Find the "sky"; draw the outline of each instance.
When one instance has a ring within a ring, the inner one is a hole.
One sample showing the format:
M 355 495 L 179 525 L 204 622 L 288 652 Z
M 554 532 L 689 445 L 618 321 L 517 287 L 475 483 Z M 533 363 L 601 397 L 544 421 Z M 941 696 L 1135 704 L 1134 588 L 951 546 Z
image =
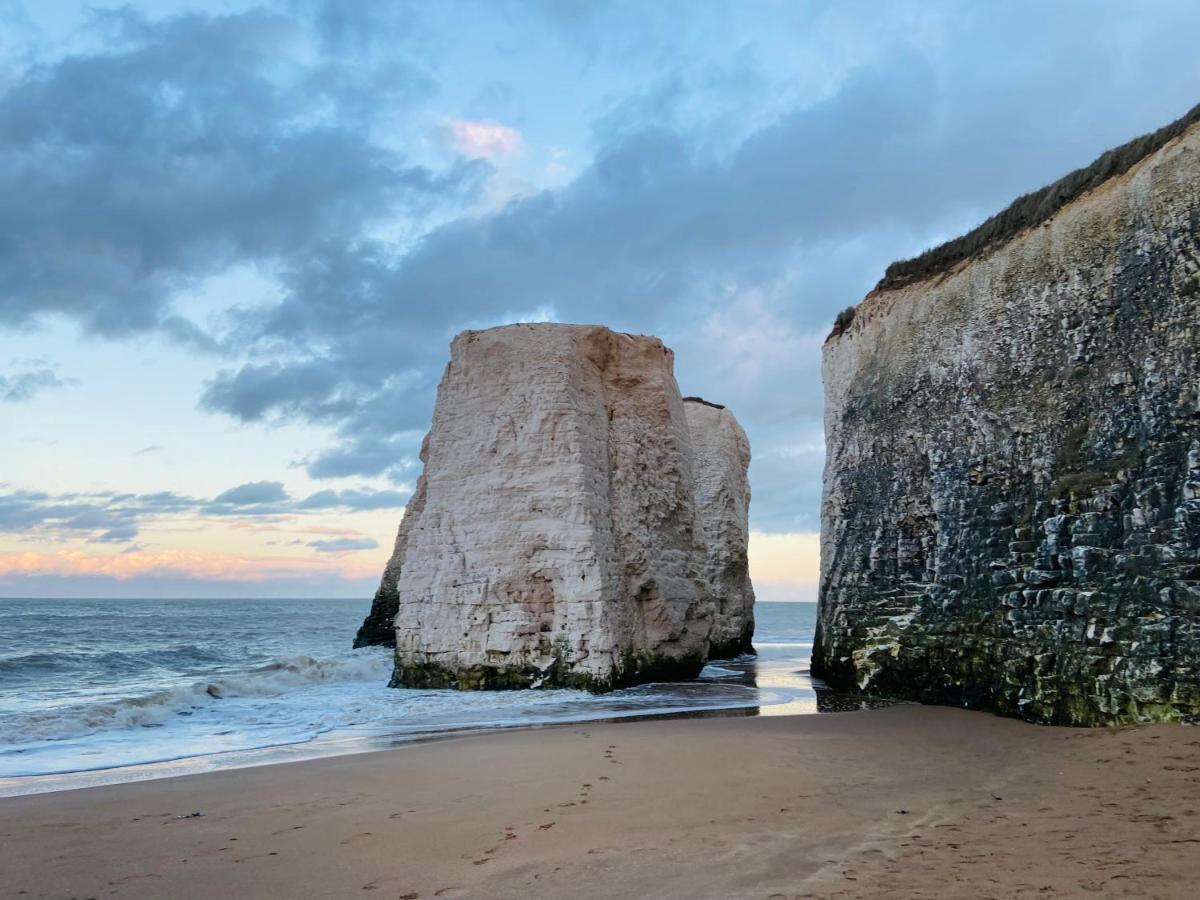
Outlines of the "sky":
M 504 0 L 412 3 L 327 0 L 96 3 L 0 0 L 0 596 L 370 596 L 419 468 L 416 456 L 454 333 L 516 321 L 586 322 L 660 336 L 675 352 L 680 389 L 730 406 L 752 440 L 751 570 L 760 600 L 815 599 L 822 451 L 820 348 L 836 313 L 869 291 L 887 265 L 964 232 L 1012 200 L 1200 103 L 1200 4 L 1189 2 L 840 2 Z

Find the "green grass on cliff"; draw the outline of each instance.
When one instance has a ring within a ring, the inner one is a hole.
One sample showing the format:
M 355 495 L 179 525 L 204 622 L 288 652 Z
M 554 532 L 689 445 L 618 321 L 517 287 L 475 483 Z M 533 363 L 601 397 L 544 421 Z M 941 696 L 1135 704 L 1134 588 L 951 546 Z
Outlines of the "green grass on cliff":
M 915 258 L 890 264 L 876 290 L 894 289 L 939 274 L 993 246 L 1009 239 L 1022 230 L 1046 221 L 1067 204 L 1110 179 L 1126 172 L 1143 159 L 1157 151 L 1200 120 L 1200 104 L 1179 119 L 1150 134 L 1143 135 L 1103 154 L 1089 166 L 1074 171 L 1053 183 L 1017 199 L 1006 209 L 991 217 L 971 232 L 925 252 Z

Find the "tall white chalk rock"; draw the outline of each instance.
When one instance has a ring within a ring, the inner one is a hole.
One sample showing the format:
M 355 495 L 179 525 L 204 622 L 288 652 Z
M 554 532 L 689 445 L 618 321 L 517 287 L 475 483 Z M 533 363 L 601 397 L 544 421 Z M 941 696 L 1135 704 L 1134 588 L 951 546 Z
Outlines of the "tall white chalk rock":
M 537 324 L 465 332 L 454 339 L 426 444 L 419 501 L 409 505 L 380 593 L 390 593 L 389 577 L 395 579 L 396 685 L 483 688 L 566 685 L 600 689 L 656 678 L 695 675 L 709 654 L 715 605 L 707 575 L 711 564 L 695 496 L 693 437 L 673 372 L 673 353 L 656 338 L 615 333 L 599 326 Z
M 704 575 L 715 604 L 713 629 L 710 639 L 710 657 L 726 657 L 752 650 L 754 593 L 748 569 L 748 554 L 750 489 L 747 474 L 751 456 L 749 441 L 733 414 L 725 407 L 690 396 L 684 404 L 692 444 L 694 461 L 693 488 L 701 525 L 701 536 L 706 552 Z

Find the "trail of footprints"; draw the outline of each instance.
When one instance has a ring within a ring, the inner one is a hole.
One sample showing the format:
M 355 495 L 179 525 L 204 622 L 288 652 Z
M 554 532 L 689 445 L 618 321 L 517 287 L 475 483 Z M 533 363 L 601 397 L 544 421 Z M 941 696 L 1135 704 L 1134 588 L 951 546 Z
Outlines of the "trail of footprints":
M 479 852 L 478 856 L 471 859 L 472 865 L 479 866 L 490 863 L 509 841 L 517 840 L 519 836 L 514 826 L 508 825 L 505 829 L 502 839 L 496 844 Z M 592 798 L 592 792 L 596 789 L 594 782 L 583 782 L 575 799 L 567 800 L 550 807 L 543 808 L 542 812 L 553 815 L 556 809 L 563 810 L 588 804 Z M 617 745 L 611 744 L 606 746 L 602 757 L 610 764 L 622 765 L 616 757 Z M 552 818 L 548 821 L 537 824 L 536 832 L 548 832 L 557 825 L 557 820 Z M 606 775 L 596 776 L 595 782 L 606 782 L 612 780 Z M 598 852 L 589 849 L 589 853 Z
M 550 814 L 546 821 L 536 824 L 534 833 L 547 832 L 555 828 L 558 823 L 553 816 L 556 810 L 563 810 L 586 805 L 590 802 L 599 782 L 607 782 L 612 779 L 607 775 L 599 775 L 592 781 L 581 783 L 576 797 L 543 809 L 544 813 Z M 483 866 L 495 859 L 509 842 L 518 840 L 520 836 L 515 825 L 506 825 L 499 841 L 494 845 L 474 854 L 463 856 L 475 866 Z M 610 744 L 605 747 L 603 758 L 609 765 L 622 765 L 616 754 L 617 745 Z M 381 877 L 361 885 L 361 890 L 371 892 L 382 889 L 391 878 Z M 347 845 L 374 836 L 374 832 L 359 832 L 340 841 L 340 845 Z M 279 856 L 277 850 L 237 857 L 232 861 L 239 863 L 266 856 Z M 432 896 L 443 897 L 456 895 L 460 888 L 444 887 L 434 892 Z M 302 830 L 304 825 L 295 825 L 271 833 L 272 838 Z M 397 820 L 417 812 L 414 808 L 390 813 L 388 820 Z M 416 891 L 397 894 L 398 900 L 419 900 L 421 895 Z M 217 852 L 232 849 L 227 845 L 219 848 Z M 593 848 L 590 855 L 601 851 Z M 230 837 L 229 842 L 237 841 L 236 837 Z

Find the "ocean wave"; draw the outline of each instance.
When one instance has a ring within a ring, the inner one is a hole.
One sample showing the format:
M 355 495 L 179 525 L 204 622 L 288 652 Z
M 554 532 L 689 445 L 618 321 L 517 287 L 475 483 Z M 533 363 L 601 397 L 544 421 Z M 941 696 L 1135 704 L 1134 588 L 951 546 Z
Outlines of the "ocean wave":
M 0 674 L 11 675 L 31 674 L 65 670 L 72 668 L 72 662 L 64 658 L 62 654 L 41 652 L 34 652 L 6 658 L 0 658 Z
M 741 677 L 745 674 L 741 671 L 732 669 L 713 663 L 708 663 L 704 667 L 700 674 L 700 678 L 714 678 Z
M 189 714 L 227 699 L 277 696 L 307 685 L 338 682 L 384 682 L 391 670 L 391 653 L 380 648 L 349 651 L 343 656 L 319 659 L 308 656 L 298 656 L 277 660 L 242 673 L 226 674 L 178 687 L 120 699 L 73 704 L 46 709 L 0 716 L 0 732 L 6 736 L 1 748 L 8 750 L 30 743 L 78 738 L 104 730 L 161 726 L 175 716 Z
M 191 643 L 167 647 L 154 648 L 131 652 L 109 650 L 96 652 L 74 650 L 66 651 L 36 651 L 10 656 L 0 656 L 0 674 L 21 677 L 56 672 L 76 672 L 110 676 L 141 671 L 150 666 L 166 668 L 192 667 L 230 661 L 229 657 L 213 649 L 204 649 Z

